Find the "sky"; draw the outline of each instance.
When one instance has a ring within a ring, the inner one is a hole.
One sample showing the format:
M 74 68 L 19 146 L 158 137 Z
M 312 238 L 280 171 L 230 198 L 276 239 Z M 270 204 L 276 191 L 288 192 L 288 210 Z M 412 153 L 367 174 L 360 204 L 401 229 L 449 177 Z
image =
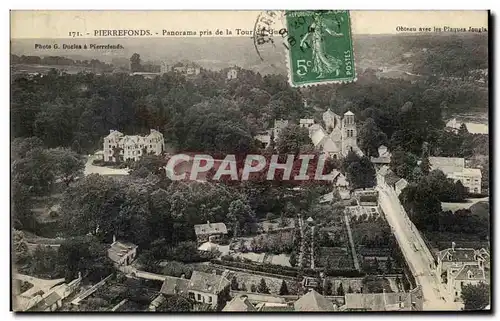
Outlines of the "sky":
M 151 29 L 154 36 L 161 36 L 163 29 L 170 30 L 193 30 L 198 32 L 211 29 L 213 37 L 216 29 L 223 30 L 230 29 L 234 32 L 237 28 L 249 31 L 253 30 L 256 21 L 263 12 L 259 11 L 46 11 L 11 11 L 11 39 L 62 38 L 69 38 L 70 32 L 80 32 L 83 37 L 94 37 L 94 31 L 101 29 Z M 475 28 L 488 27 L 488 11 L 351 11 L 352 30 L 353 34 L 385 34 L 398 33 L 396 27 L 428 27 Z M 282 20 L 276 19 L 273 26 L 278 30 L 283 26 Z

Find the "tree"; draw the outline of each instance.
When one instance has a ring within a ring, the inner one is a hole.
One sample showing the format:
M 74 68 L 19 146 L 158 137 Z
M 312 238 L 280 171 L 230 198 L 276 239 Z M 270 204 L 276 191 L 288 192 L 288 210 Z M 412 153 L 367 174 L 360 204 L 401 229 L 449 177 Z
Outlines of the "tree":
M 179 295 L 175 295 L 171 296 L 168 296 L 164 302 L 157 308 L 157 311 L 162 312 L 190 312 L 193 306 L 193 302 L 187 298 L 183 296 Z
M 424 157 L 426 158 L 423 158 L 420 164 L 420 169 L 423 174 L 424 175 L 428 175 L 431 169 L 431 165 L 428 157 Z
M 347 293 L 353 293 L 353 290 L 350 284 L 347 291 Z
M 142 69 L 140 55 L 136 53 L 135 53 L 131 56 L 130 61 L 130 68 L 131 72 L 138 72 L 142 71 Z
M 305 146 L 310 147 L 314 147 L 311 142 L 308 131 L 306 128 L 299 127 L 298 125 L 291 124 L 281 130 L 277 139 L 276 148 L 280 154 L 292 154 L 297 155 Z
M 13 260 L 17 263 L 21 263 L 25 262 L 25 260 L 29 258 L 29 250 L 23 232 L 18 230 L 14 230 L 13 235 L 14 256 Z
M 345 294 L 345 292 L 343 288 L 343 284 L 341 283 L 340 283 L 338 288 L 337 289 L 337 295 L 340 296 L 344 296 Z
M 373 156 L 377 156 L 378 151 L 378 147 L 382 145 L 387 145 L 387 135 L 378 128 L 375 122 L 372 118 L 367 118 L 360 129 L 358 135 L 359 146 L 364 152 L 368 157 Z
M 55 180 L 54 168 L 51 155 L 47 150 L 37 148 L 27 152 L 24 158 L 14 161 L 12 165 L 12 172 L 14 180 L 27 187 L 30 191 L 36 195 L 43 195 L 49 192 Z
M 415 155 L 410 153 L 406 152 L 400 148 L 393 150 L 391 160 L 390 167 L 393 172 L 400 177 L 410 179 L 414 169 L 417 165 L 417 159 Z
M 235 290 L 237 291 L 239 287 L 238 281 L 237 281 L 236 277 L 233 277 L 231 280 L 231 290 Z
M 486 306 L 490 304 L 490 287 L 485 283 L 482 282 L 478 284 L 468 284 L 463 286 L 461 296 L 464 302 L 464 310 L 483 310 Z
M 331 281 L 328 279 L 327 278 L 326 283 L 324 293 L 326 296 L 331 296 L 333 294 L 333 290 L 332 289 L 333 285 Z
M 67 186 L 77 178 L 83 176 L 84 161 L 78 154 L 70 149 L 66 148 L 56 148 L 54 149 L 50 149 L 49 152 L 52 157 L 54 166 L 54 170 L 56 177 L 60 177 Z
M 346 174 L 349 181 L 352 189 L 363 188 L 368 188 L 372 187 L 376 185 L 376 172 L 374 167 L 369 158 L 364 156 L 357 160 L 352 162 L 348 165 Z
M 296 267 L 297 263 L 297 256 L 295 251 L 291 253 L 289 261 L 291 266 L 294 267 Z
M 269 289 L 264 278 L 261 278 L 260 282 L 257 288 L 257 292 L 261 293 L 268 294 L 270 293 Z
M 237 237 L 241 233 L 245 235 L 249 234 L 253 230 L 255 223 L 255 213 L 247 203 L 240 199 L 236 199 L 230 203 L 227 216 L 228 220 L 232 222 L 233 226 L 233 236 Z
M 254 284 L 252 284 L 250 290 L 252 292 L 257 292 L 257 286 Z
M 285 280 L 283 280 L 280 288 L 279 293 L 281 295 L 288 295 L 289 293 L 289 291 L 286 283 Z

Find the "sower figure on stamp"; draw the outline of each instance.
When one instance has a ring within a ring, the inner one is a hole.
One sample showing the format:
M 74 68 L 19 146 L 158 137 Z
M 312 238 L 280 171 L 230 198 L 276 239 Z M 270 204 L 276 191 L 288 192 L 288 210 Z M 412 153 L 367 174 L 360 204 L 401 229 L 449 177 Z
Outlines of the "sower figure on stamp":
M 338 33 L 331 29 L 329 25 L 321 13 L 314 13 L 314 21 L 311 25 L 308 32 L 301 40 L 300 47 L 307 48 L 306 40 L 311 36 L 312 46 L 309 47 L 312 48 L 313 64 L 313 72 L 318 73 L 317 79 L 324 78 L 326 73 L 327 74 L 335 73 L 335 77 L 339 75 L 342 62 L 341 60 L 327 54 L 324 49 L 323 37 L 326 33 L 335 37 L 343 36 L 343 33 Z

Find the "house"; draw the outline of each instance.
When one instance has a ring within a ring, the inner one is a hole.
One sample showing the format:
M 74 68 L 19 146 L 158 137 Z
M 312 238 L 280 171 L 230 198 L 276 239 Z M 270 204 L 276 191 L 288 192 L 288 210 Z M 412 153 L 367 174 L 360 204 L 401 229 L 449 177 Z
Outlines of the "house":
M 182 295 L 188 297 L 189 280 L 184 278 L 183 276 L 180 278 L 168 276 L 166 276 L 160 291 L 160 293 L 166 296 L 177 295 Z
M 126 135 L 116 130 L 110 130 L 110 134 L 104 138 L 104 144 L 103 148 L 104 156 L 104 161 L 111 162 L 115 162 L 117 161 L 115 153 L 119 150 L 119 161 L 129 160 L 137 161 L 143 154 L 151 154 L 160 155 L 165 150 L 165 146 L 163 134 L 156 130 L 151 129 L 149 135 L 145 136 L 133 135 Z
M 315 123 L 314 119 L 300 119 L 299 122 L 299 126 L 302 128 L 307 128 L 311 127 Z
M 341 158 L 346 156 L 350 150 L 361 156 L 364 155 L 357 145 L 357 131 L 354 113 L 347 111 L 342 118 L 329 109 L 323 114 L 324 129 L 320 124 L 311 124 L 309 127 L 309 135 L 315 148 L 333 158 Z
M 383 145 L 380 145 L 378 149 L 378 157 L 373 157 L 373 155 L 370 159 L 371 161 L 374 165 L 376 169 L 378 169 L 384 165 L 389 165 L 391 161 L 392 156 L 387 147 Z
M 479 266 L 475 264 L 466 263 L 460 268 L 456 269 L 452 267 L 447 275 L 447 289 L 452 298 L 456 301 L 461 301 L 461 295 L 463 287 L 470 284 L 476 285 L 480 283 L 487 283 L 484 267 Z
M 273 130 L 274 139 L 276 142 L 278 138 L 281 131 L 289 125 L 289 121 L 287 120 L 275 120 L 274 122 L 274 126 L 272 130 Z
M 237 69 L 233 68 L 231 68 L 227 73 L 227 80 L 237 79 L 238 75 L 238 73 Z
M 196 271 L 194 271 L 189 281 L 188 290 L 188 294 L 189 298 L 197 302 L 209 304 L 214 307 L 225 302 L 225 297 L 229 295 L 230 289 L 230 281 L 224 277 L 211 273 L 213 274 Z
M 325 297 L 314 290 L 307 293 L 294 302 L 294 311 L 307 312 L 330 311 L 334 311 L 336 310 L 335 306 L 333 302 L 325 298 Z
M 226 225 L 223 223 L 210 223 L 208 220 L 206 224 L 199 224 L 194 226 L 196 236 L 199 243 L 202 243 L 210 241 L 213 242 L 217 242 L 220 238 L 224 236 L 228 233 Z
M 196 302 L 205 303 L 215 307 L 219 304 L 223 303 L 230 290 L 230 281 L 224 277 L 215 274 L 215 272 L 211 273 L 207 273 L 194 270 L 190 279 L 180 278 L 167 276 L 165 279 L 159 294 L 166 297 L 174 295 L 179 295 L 187 297 Z M 157 298 L 155 300 L 160 301 L 162 300 Z
M 108 250 L 108 257 L 112 260 L 115 265 L 121 266 L 125 266 L 129 265 L 133 262 L 137 255 L 137 250 L 138 246 L 131 243 L 122 242 L 120 241 L 116 241 L 115 237 L 113 237 L 113 242 Z
M 477 251 L 472 248 L 455 248 L 455 244 L 456 243 L 452 242 L 452 247 L 438 252 L 437 257 L 437 275 L 441 275 L 448 272 L 452 269 L 457 270 L 467 264 L 470 265 L 476 265 L 481 268 L 485 268 L 483 267 L 487 257 L 489 262 L 489 255 L 490 254 L 486 255 L 487 251 L 485 249 L 477 250 Z
M 62 306 L 62 302 L 63 298 L 56 292 L 51 292 L 50 294 L 41 300 L 29 309 L 29 311 L 46 312 L 50 312 L 55 311 Z
M 401 193 L 403 189 L 407 187 L 409 183 L 403 178 L 402 178 L 399 180 L 394 184 L 396 193 L 399 196 Z
M 410 293 L 401 292 L 395 293 L 345 293 L 345 307 L 341 310 L 348 311 L 411 311 L 413 307 Z
M 224 312 L 253 312 L 257 311 L 257 308 L 251 303 L 249 301 L 247 296 L 237 296 L 232 299 L 232 300 L 228 302 L 222 310 Z
M 487 135 L 489 131 L 487 130 L 489 129 L 487 124 L 476 123 L 470 122 L 463 123 L 457 120 L 456 118 L 453 118 L 446 123 L 446 128 L 450 131 L 455 132 L 457 132 L 464 123 L 466 127 L 468 132 L 472 134 L 483 134 Z
M 174 72 L 181 74 L 187 77 L 191 77 L 200 74 L 201 70 L 201 68 L 193 64 L 187 64 L 177 63 L 172 68 Z
M 81 283 L 82 279 L 81 273 L 79 273 L 77 278 L 73 280 L 67 284 L 65 283 L 57 285 L 49 290 L 51 291 L 44 294 L 35 304 L 28 308 L 28 311 L 39 312 L 51 312 L 61 308 L 63 300 L 68 297 L 78 289 Z
M 255 136 L 254 137 L 255 140 L 259 141 L 261 145 L 260 148 L 266 148 L 270 145 L 272 132 L 274 130 L 271 130 L 273 129 L 261 132 L 260 132 Z
M 482 175 L 480 169 L 474 168 L 466 168 L 464 158 L 448 157 L 429 157 L 429 161 L 431 165 L 431 170 L 440 170 L 449 178 L 455 181 L 455 182 L 460 180 L 463 185 L 467 188 L 469 192 L 474 193 L 481 193 L 481 181 Z

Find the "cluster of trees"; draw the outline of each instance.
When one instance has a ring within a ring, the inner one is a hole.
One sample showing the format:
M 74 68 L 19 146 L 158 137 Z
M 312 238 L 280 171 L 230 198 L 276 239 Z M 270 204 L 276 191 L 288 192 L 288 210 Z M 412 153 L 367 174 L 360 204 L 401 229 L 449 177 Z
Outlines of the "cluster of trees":
M 84 161 L 82 157 L 73 151 L 67 148 L 44 148 L 41 140 L 37 137 L 30 137 L 25 139 L 21 138 L 14 139 L 11 145 L 11 163 L 12 185 L 12 207 L 14 219 L 14 226 L 19 229 L 33 229 L 35 225 L 35 221 L 31 212 L 32 197 L 46 195 L 52 192 L 58 182 L 68 186 L 72 183 L 79 177 L 83 176 Z
M 112 71 L 113 65 L 100 61 L 96 59 L 86 60 L 74 60 L 66 57 L 58 56 L 47 56 L 43 57 L 35 56 L 27 56 L 23 55 L 19 56 L 11 54 L 11 64 L 26 64 L 47 65 L 70 66 L 78 66 L 89 67 L 100 70 L 105 71 Z
M 261 235 L 253 238 L 249 246 L 244 249 L 243 248 L 243 252 L 248 251 L 259 253 L 272 253 L 276 254 L 287 253 L 291 253 L 294 249 L 294 236 L 291 232 L 287 231 L 273 233 L 271 234 Z
M 474 311 L 483 310 L 489 305 L 491 300 L 490 289 L 489 285 L 482 282 L 476 285 L 474 284 L 468 284 L 463 286 L 461 296 L 464 302 L 464 310 Z
M 489 232 L 489 210 L 483 211 L 473 211 L 472 208 L 459 210 L 454 213 L 450 211 L 442 211 L 441 202 L 463 201 L 468 194 L 465 187 L 458 180 L 455 184 L 451 179 L 447 179 L 445 175 L 439 170 L 436 170 L 423 177 L 416 183 L 409 184 L 401 193 L 400 199 L 411 219 L 417 227 L 430 232 L 450 232 L 460 234 L 476 235 L 481 239 L 487 239 Z
M 25 241 L 19 238 L 20 232 L 14 232 L 14 247 L 16 250 L 15 262 L 18 263 L 18 269 L 25 273 L 42 278 L 46 278 L 51 279 L 63 277 L 68 281 L 72 280 L 78 277 L 78 273 L 92 282 L 97 282 L 115 271 L 107 255 L 107 246 L 100 243 L 97 239 L 90 237 L 77 237 L 68 239 L 63 242 L 58 249 L 46 246 L 38 245 L 32 253 L 28 251 Z
M 329 278 L 327 279 L 324 287 L 323 294 L 327 296 L 344 296 L 346 292 L 342 283 L 339 283 L 338 287 L 334 290 L 333 285 Z M 347 291 L 347 293 L 352 293 L 354 292 L 351 286 L 349 284 Z
M 342 168 L 350 184 L 350 189 L 367 188 L 374 187 L 376 184 L 376 172 L 373 164 L 367 156 L 358 156 L 354 151 L 350 151 L 347 155 L 343 160 L 342 164 Z
M 54 73 L 32 79 L 20 78 L 12 81 L 12 133 L 14 137 L 39 136 L 47 147 L 71 147 L 80 152 L 91 152 L 101 147 L 101 139 L 112 129 L 118 129 L 127 134 L 139 134 L 155 128 L 163 132 L 169 144 L 183 151 L 232 153 L 254 149 L 253 135 L 257 132 L 268 128 L 275 119 L 283 118 L 295 120 L 307 116 L 311 112 L 304 107 L 299 90 L 290 87 L 285 76 L 279 75 L 262 76 L 253 72 L 242 70 L 234 81 L 226 82 L 226 74 L 222 72 L 203 71 L 194 79 L 188 79 L 174 72 L 170 72 L 154 79 L 147 79 L 140 76 L 132 77 L 127 74 L 108 74 L 98 76 L 94 74 L 58 75 Z M 132 65 L 142 66 L 139 57 L 133 58 Z

